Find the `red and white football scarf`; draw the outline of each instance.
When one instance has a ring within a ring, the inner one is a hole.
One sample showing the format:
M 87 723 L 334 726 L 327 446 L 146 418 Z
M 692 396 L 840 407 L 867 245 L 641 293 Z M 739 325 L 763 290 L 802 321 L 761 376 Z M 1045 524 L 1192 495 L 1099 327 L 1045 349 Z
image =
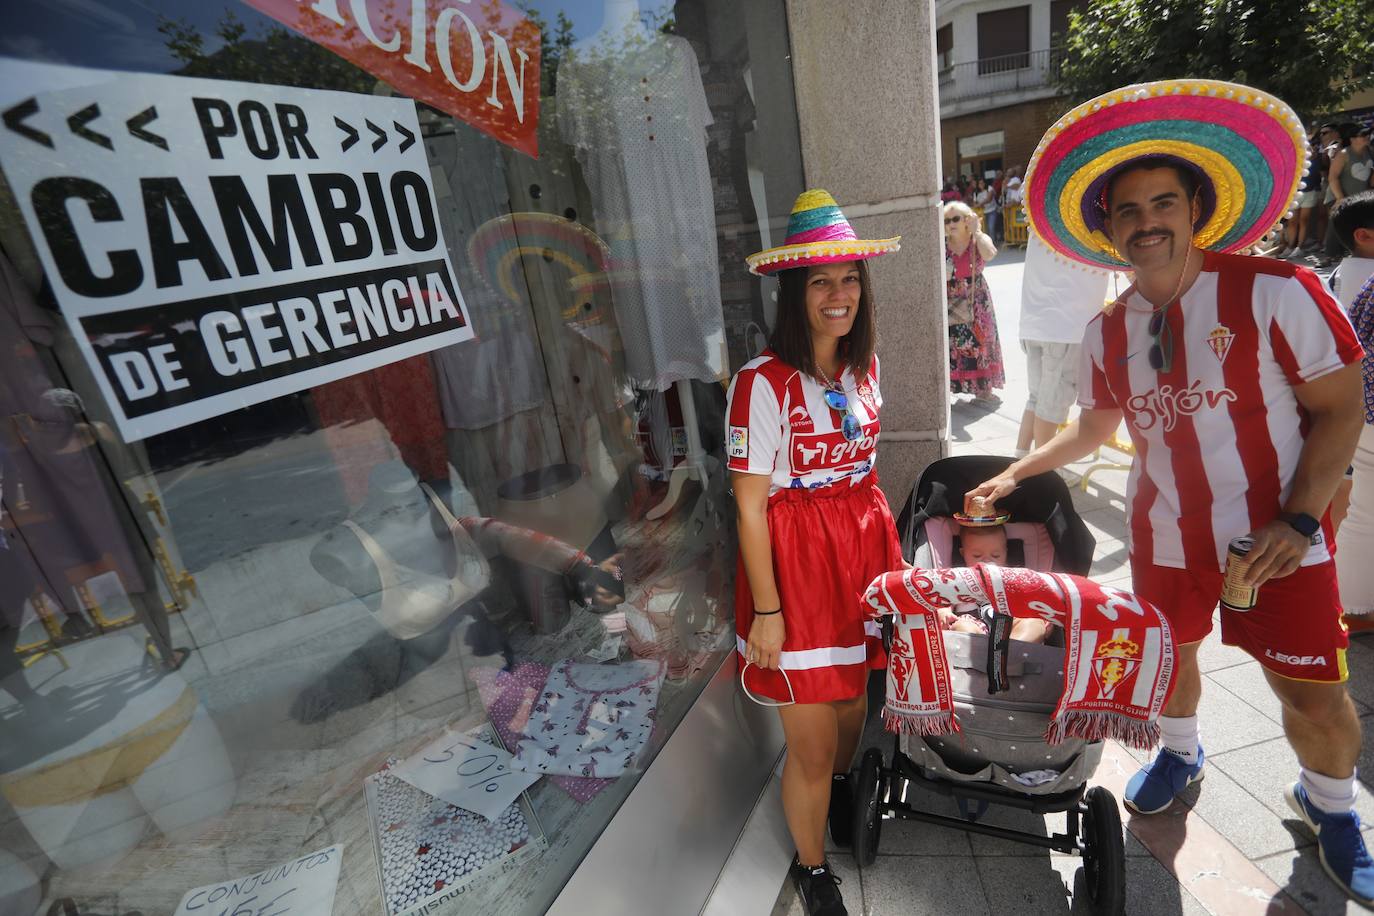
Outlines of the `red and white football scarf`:
M 889 731 L 930 736 L 957 732 L 947 658 L 938 614 L 941 608 L 961 613 L 989 604 L 1002 615 L 1045 619 L 1065 629 L 1065 688 L 1045 737 L 1051 745 L 1072 737 L 1094 740 L 1113 738 L 1135 747 L 1149 748 L 1158 742 L 1158 718 L 1170 691 L 1175 663 L 1172 630 L 1160 610 L 1130 593 L 1095 583 L 1085 577 L 979 564 L 974 568 L 910 569 L 886 573 L 873 581 L 864 596 L 869 616 L 893 615 L 894 635 L 889 657 L 884 719 Z

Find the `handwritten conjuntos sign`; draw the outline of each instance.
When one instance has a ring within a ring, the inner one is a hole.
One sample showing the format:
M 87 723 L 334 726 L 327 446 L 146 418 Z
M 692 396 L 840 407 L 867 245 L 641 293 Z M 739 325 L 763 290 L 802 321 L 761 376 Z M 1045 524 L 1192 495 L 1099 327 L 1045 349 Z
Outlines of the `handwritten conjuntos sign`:
M 537 129 L 540 99 L 540 28 L 518 10 L 496 0 L 274 0 L 245 0 L 249 5 L 387 82 L 398 91 L 450 114 L 520 151 L 537 157 Z
M 332 910 L 339 874 L 343 845 L 334 845 L 246 876 L 193 889 L 184 895 L 173 916 L 329 916 Z

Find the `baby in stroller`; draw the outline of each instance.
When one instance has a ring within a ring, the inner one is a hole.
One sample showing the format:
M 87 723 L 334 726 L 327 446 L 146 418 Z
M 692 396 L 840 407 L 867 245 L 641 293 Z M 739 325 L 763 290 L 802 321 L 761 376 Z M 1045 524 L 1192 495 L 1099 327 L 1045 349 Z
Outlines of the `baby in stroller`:
M 1008 555 L 1009 541 L 1003 522 L 999 520 L 992 524 L 961 524 L 958 531 L 959 551 L 964 566 L 971 567 L 984 563 L 1000 566 L 1011 566 Z M 941 625 L 945 629 L 961 632 L 986 634 L 989 629 L 982 619 L 983 608 L 979 614 L 957 613 L 951 610 L 942 610 L 940 614 Z M 1030 643 L 1045 643 L 1052 627 L 1048 621 L 1019 618 L 1012 625 L 1009 636 L 1014 640 Z
M 855 778 L 853 852 L 862 868 L 874 863 L 884 821 L 903 819 L 951 827 L 1082 856 L 1094 913 L 1116 916 L 1124 911 L 1125 854 L 1117 802 L 1105 788 L 1088 786 L 1107 736 L 1138 746 L 1156 741 L 1157 717 L 1170 685 L 1172 643 L 1162 616 L 1127 593 L 1086 580 L 1095 544 L 1062 480 L 1052 473 L 1031 479 L 997 505 L 999 518 L 973 507 L 963 516 L 965 492 L 1011 463 L 1005 457 L 967 456 L 937 460 L 926 469 L 897 521 L 904 557 L 914 566 L 876 578 L 865 597 L 874 616 L 892 621 L 884 717 L 895 736 L 889 764 L 878 747 L 865 751 Z M 1065 812 L 1065 831 L 1048 834 L 982 821 L 990 805 L 1042 814 Z M 909 784 L 954 800 L 958 817 L 927 808 L 908 795 Z M 1033 625 L 1007 638 L 1008 619 Z

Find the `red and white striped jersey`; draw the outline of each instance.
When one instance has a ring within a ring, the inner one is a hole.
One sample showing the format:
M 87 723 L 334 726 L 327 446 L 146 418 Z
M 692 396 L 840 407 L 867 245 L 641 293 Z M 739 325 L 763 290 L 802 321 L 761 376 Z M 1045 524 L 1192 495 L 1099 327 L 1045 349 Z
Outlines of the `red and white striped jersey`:
M 1178 568 L 1223 567 L 1228 542 L 1274 520 L 1290 491 L 1309 423 L 1293 389 L 1361 359 L 1362 351 L 1349 320 L 1312 271 L 1274 259 L 1207 253 L 1196 281 L 1166 317 L 1173 344 L 1173 364 L 1169 372 L 1156 372 L 1149 364 L 1151 305 L 1133 289 L 1088 324 L 1081 353 L 1079 405 L 1086 408 L 1122 408 L 1136 451 L 1128 482 L 1127 502 L 1132 556 L 1139 562 Z M 1329 560 L 1330 520 L 1302 563 L 1308 566 Z
M 876 355 L 869 373 L 858 382 L 847 369 L 837 379 L 865 433 L 857 440 L 847 442 L 842 432 L 843 414 L 827 405 L 822 384 L 780 360 L 770 349 L 738 370 L 728 393 L 726 448 L 729 470 L 770 476 L 770 495 L 784 488 L 814 489 L 841 483 L 858 484 L 873 468 L 880 427 L 878 416 L 882 401 L 879 389 L 879 364 Z

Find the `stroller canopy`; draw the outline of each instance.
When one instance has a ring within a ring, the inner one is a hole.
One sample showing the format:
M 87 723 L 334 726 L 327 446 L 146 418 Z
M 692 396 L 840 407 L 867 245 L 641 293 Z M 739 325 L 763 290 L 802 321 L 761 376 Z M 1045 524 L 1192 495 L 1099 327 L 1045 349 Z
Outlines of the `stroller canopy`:
M 1021 482 L 1016 490 L 997 504 L 998 512 L 1010 514 L 1010 521 L 1043 524 L 1055 550 L 1054 571 L 1088 575 L 1096 542 L 1075 509 L 1069 489 L 1056 473 L 1046 472 Z M 927 541 L 925 522 L 932 518 L 953 516 L 955 512 L 962 512 L 965 492 L 1005 470 L 1014 459 L 992 456 L 960 456 L 936 460 L 925 469 L 900 513 L 897 524 L 904 557 L 911 563 L 917 549 Z

